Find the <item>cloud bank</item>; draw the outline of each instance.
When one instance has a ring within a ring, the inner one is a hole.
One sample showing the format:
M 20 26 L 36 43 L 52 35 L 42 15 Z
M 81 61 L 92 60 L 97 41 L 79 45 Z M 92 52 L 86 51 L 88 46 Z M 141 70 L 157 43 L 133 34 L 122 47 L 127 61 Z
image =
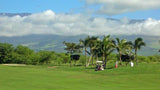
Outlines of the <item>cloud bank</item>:
M 160 0 L 83 0 L 85 1 L 87 5 L 100 5 L 100 7 L 95 11 L 99 14 L 104 14 L 111 15 L 120 14 L 122 13 L 135 11 L 140 10 L 145 10 L 156 9 L 160 8 Z
M 8 37 L 15 36 L 21 36 L 33 34 L 44 34 L 63 35 L 69 36 L 85 34 L 88 35 L 109 35 L 107 34 L 116 35 L 122 34 L 127 35 L 133 35 L 131 34 L 139 35 L 143 35 L 160 36 L 160 20 L 156 20 L 151 18 L 147 18 L 149 19 L 143 21 L 139 20 L 138 21 L 134 20 L 131 20 L 127 18 L 125 18 L 118 20 L 112 19 L 108 19 L 101 17 L 94 17 L 88 16 L 81 14 L 56 14 L 52 11 L 51 10 L 47 10 L 47 11 L 39 13 L 31 14 L 32 15 L 22 17 L 17 15 L 17 16 L 10 17 L 6 16 L 0 16 L 0 36 L 10 36 Z M 102 1 L 104 0 L 100 0 Z

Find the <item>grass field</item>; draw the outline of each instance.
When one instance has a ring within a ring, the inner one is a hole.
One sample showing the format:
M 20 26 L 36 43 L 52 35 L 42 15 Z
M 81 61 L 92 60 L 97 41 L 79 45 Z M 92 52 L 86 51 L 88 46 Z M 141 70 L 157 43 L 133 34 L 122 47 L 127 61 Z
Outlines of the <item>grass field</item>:
M 160 90 L 160 63 L 155 63 L 157 64 L 139 64 L 139 66 L 133 67 L 126 67 L 114 68 L 106 69 L 103 71 L 94 71 L 94 68 L 75 67 L 59 66 L 51 68 L 48 68 L 48 66 L 6 66 L 0 65 L 0 90 L 147 90 Z M 108 66 L 112 68 L 112 65 Z

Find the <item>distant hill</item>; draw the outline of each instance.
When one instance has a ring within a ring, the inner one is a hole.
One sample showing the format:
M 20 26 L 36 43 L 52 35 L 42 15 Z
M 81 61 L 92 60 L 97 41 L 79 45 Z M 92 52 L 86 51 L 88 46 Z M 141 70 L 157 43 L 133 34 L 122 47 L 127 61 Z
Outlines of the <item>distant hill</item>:
M 5 16 L 12 17 L 18 15 L 22 17 L 25 16 L 31 15 L 31 13 L 0 13 L 0 16 Z
M 64 47 L 65 47 L 62 42 L 64 41 L 69 42 L 73 42 L 78 43 L 80 38 L 85 39 L 83 38 L 87 37 L 87 35 L 71 36 L 66 36 L 50 35 L 27 35 L 29 36 L 24 36 L 8 37 L 0 37 L 0 42 L 5 42 L 13 44 L 15 46 L 21 44 L 25 46 L 27 46 L 36 51 L 45 50 L 49 50 L 59 52 L 64 52 Z M 160 36 L 148 36 L 134 35 L 126 36 L 122 35 L 124 36 L 118 35 L 120 36 L 112 36 L 113 38 L 118 37 L 121 39 L 125 39 L 133 41 L 136 37 L 142 37 L 146 43 L 147 45 L 146 47 L 142 47 L 142 48 L 139 52 L 140 55 L 147 55 L 145 56 L 159 54 L 158 51 L 160 48 L 160 46 L 158 40 L 160 40 Z M 99 36 L 99 38 L 103 38 L 103 36 Z

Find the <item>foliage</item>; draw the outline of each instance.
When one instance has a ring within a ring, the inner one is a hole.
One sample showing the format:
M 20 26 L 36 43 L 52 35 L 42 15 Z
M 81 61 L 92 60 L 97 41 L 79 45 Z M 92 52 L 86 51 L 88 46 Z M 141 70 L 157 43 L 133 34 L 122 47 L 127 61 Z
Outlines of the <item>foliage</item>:
M 115 47 L 116 47 L 115 44 L 115 43 L 114 39 L 110 38 L 110 35 L 106 36 L 105 35 L 101 43 L 101 50 L 103 54 L 103 60 L 105 65 L 104 69 L 105 68 L 107 63 L 107 59 L 108 55 L 109 55 L 113 52 Z
M 138 65 L 137 52 L 137 50 L 140 50 L 142 46 L 146 46 L 146 44 L 141 37 L 137 37 L 139 38 L 136 38 L 133 44 L 135 51 L 136 64 Z
M 19 45 L 17 47 L 13 47 L 13 45 L 12 44 L 4 43 L 0 43 L 0 63 L 10 63 L 25 64 L 31 64 L 35 65 L 40 64 L 60 64 L 65 63 L 65 64 L 69 62 L 68 57 L 66 54 L 62 53 L 58 53 L 51 51 L 42 51 L 36 52 L 25 46 Z
M 4 43 L 0 43 L 0 64 L 3 63 L 7 63 L 11 62 L 11 58 L 10 58 L 12 54 L 12 53 L 14 50 L 13 45 L 12 44 Z
M 121 55 L 125 52 L 125 50 L 129 47 L 127 47 L 126 43 L 127 45 L 127 41 L 124 39 L 120 40 L 119 38 L 116 38 L 116 46 L 115 44 L 116 48 L 116 49 L 119 54 L 119 59 L 122 65 Z
M 72 43 L 64 42 L 65 46 L 66 44 L 65 51 L 66 49 L 68 53 L 59 53 L 52 51 L 39 51 L 35 52 L 35 51 L 25 46 L 19 45 L 15 47 L 11 44 L 7 43 L 0 43 L 0 64 L 5 63 L 10 63 L 25 64 L 29 64 L 36 65 L 43 64 L 62 65 L 60 64 L 66 65 L 71 62 L 70 58 L 70 54 L 82 53 L 79 61 L 76 61 L 77 65 L 89 65 L 91 62 L 92 59 L 92 65 L 97 61 L 95 60 L 100 60 L 100 61 L 104 60 L 103 56 L 104 58 L 105 56 L 105 60 L 107 63 L 110 59 L 111 61 L 109 62 L 114 62 L 117 60 L 117 56 L 119 56 L 119 57 L 121 56 L 116 54 L 121 54 L 134 55 L 133 53 L 133 49 L 136 49 L 137 46 L 137 50 L 141 48 L 141 46 L 144 46 L 145 44 L 142 38 L 137 38 L 132 44 L 132 41 L 129 41 L 129 42 L 124 39 L 122 39 L 116 38 L 117 43 L 109 35 L 104 37 L 103 36 L 102 40 L 97 37 L 92 36 L 92 37 L 87 36 L 84 40 L 80 39 L 80 43 L 76 44 L 77 43 Z M 153 62 L 160 62 L 160 57 L 159 55 L 156 55 L 152 56 L 137 56 L 140 63 L 141 62 L 148 62 L 146 63 Z M 118 53 L 112 51 L 115 49 L 117 49 Z M 81 50 L 84 50 L 85 54 L 86 55 L 83 55 L 83 51 Z M 82 49 L 83 46 L 84 49 Z

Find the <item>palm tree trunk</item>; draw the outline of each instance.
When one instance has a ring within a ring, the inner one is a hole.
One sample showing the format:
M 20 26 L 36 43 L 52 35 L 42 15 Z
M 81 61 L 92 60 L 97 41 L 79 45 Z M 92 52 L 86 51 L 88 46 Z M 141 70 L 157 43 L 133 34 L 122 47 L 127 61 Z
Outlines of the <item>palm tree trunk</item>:
M 104 68 L 106 68 L 107 64 L 107 56 L 105 52 L 105 63 Z
M 98 61 L 98 55 L 96 55 L 96 61 Z
M 122 65 L 121 54 L 121 52 L 119 52 L 119 57 L 121 65 Z
M 105 55 L 103 51 L 103 57 L 102 58 L 104 63 L 104 59 Z
M 72 66 L 72 60 L 71 58 L 70 67 Z
M 92 57 L 92 67 L 93 65 L 93 55 Z
M 85 65 L 87 68 L 87 55 L 86 46 L 85 49 L 85 55 L 86 65 Z
M 93 49 L 91 47 L 90 54 L 89 60 L 87 65 L 88 67 L 92 58 L 92 53 Z
M 135 53 L 136 65 L 138 65 L 137 54 L 137 49 L 135 49 Z
M 88 67 L 92 58 L 92 54 L 91 53 L 88 61 L 87 66 Z

